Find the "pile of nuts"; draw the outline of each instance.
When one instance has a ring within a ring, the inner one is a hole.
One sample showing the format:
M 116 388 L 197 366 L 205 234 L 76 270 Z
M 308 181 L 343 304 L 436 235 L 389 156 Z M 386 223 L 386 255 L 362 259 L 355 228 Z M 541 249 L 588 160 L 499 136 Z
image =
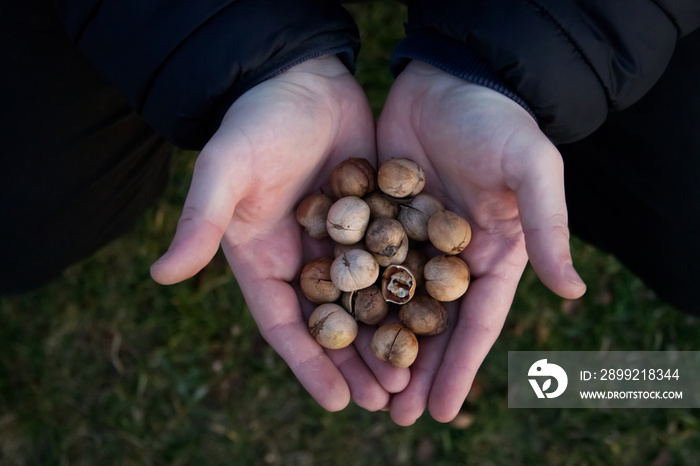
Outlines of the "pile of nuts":
M 331 174 L 330 184 L 334 197 L 321 193 L 312 194 L 301 201 L 296 212 L 297 220 L 311 237 L 321 239 L 329 236 L 335 243 L 335 258 L 319 257 L 306 264 L 300 274 L 300 288 L 305 297 L 319 306 L 312 312 L 308 323 L 311 334 L 319 344 L 332 350 L 351 345 L 358 332 L 358 323 L 377 327 L 372 342 L 373 353 L 379 358 L 397 367 L 409 367 L 418 355 L 418 336 L 437 335 L 447 327 L 447 313 L 443 303 L 459 299 L 467 290 L 470 280 L 469 266 L 457 256 L 471 240 L 470 224 L 456 213 L 446 210 L 439 199 L 422 191 L 425 185 L 424 170 L 412 160 L 392 157 L 377 170 L 364 158 L 350 158 L 337 165 Z M 390 312 L 390 307 L 398 307 L 399 323 L 381 324 Z M 432 258 L 428 257 L 426 245 L 431 245 L 442 253 Z

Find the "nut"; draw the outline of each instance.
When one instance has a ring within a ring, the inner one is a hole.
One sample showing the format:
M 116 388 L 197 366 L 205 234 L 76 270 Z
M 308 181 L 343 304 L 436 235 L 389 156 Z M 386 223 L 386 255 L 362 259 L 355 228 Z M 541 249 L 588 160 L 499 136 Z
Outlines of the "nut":
M 354 318 L 344 310 L 341 306 L 331 303 L 325 303 L 316 308 L 312 313 L 309 319 L 308 325 L 311 335 L 321 346 L 331 349 L 337 349 L 349 346 L 356 338 L 358 331 L 358 325 Z
M 363 158 L 349 158 L 336 166 L 331 173 L 330 178 L 330 183 L 333 194 L 338 198 L 349 196 L 361 197 L 375 189 L 375 183 L 376 171 L 369 161 Z
M 320 193 L 316 193 L 308 196 L 301 201 L 296 211 L 296 218 L 299 224 L 304 227 L 308 234 L 313 238 L 323 238 L 327 236 L 326 221 L 328 212 L 334 201 L 327 195 Z
M 382 276 L 382 293 L 385 300 L 397 304 L 403 304 L 409 301 L 414 295 L 416 287 L 416 282 L 414 277 L 409 269 L 401 265 L 391 265 L 385 270 Z
M 332 239 L 341 244 L 352 244 L 361 241 L 364 235 L 369 222 L 369 207 L 360 197 L 348 196 L 338 200 L 329 208 L 326 224 L 327 230 Z
M 370 207 L 370 218 L 396 218 L 399 212 L 399 206 L 397 202 L 385 194 L 380 191 L 375 190 L 364 196 L 363 199 Z
M 379 265 L 371 253 L 358 249 L 354 249 L 343 253 L 335 258 L 331 266 L 330 271 L 332 282 L 342 291 L 348 292 L 365 288 L 375 283 L 379 275 Z
M 399 212 L 397 217 L 398 221 L 402 224 L 409 238 L 418 241 L 426 241 L 429 239 L 428 230 L 428 224 L 429 220 L 433 214 L 444 209 L 442 202 L 434 196 L 426 193 L 420 193 L 400 206 Z
M 399 318 L 402 324 L 418 335 L 436 335 L 443 332 L 446 329 L 448 316 L 445 308 L 442 303 L 427 295 L 417 295 L 410 301 L 402 306 L 399 311 Z
M 425 174 L 422 168 L 418 164 L 411 160 L 402 158 L 392 158 L 380 166 L 377 176 L 377 183 L 382 192 L 396 198 L 403 198 L 416 195 L 422 190 L 425 185 Z
M 379 265 L 384 267 L 395 264 L 401 264 L 405 259 L 408 252 L 408 239 L 402 225 L 397 220 L 388 218 L 379 218 L 372 221 L 367 228 L 365 239 L 365 243 L 368 251 L 373 253 Z
M 306 264 L 301 272 L 300 279 L 300 284 L 301 290 L 305 297 L 315 304 L 328 303 L 336 301 L 340 296 L 342 292 L 333 283 L 331 279 L 330 271 L 332 259 L 325 257 L 319 257 Z
M 366 288 L 354 291 L 342 293 L 341 302 L 346 311 L 353 315 L 357 321 L 370 325 L 376 325 L 385 318 L 390 307 L 383 297 L 380 288 L 374 284 Z
M 430 241 L 436 248 L 445 253 L 450 254 L 458 254 L 464 250 L 471 240 L 471 228 L 467 220 L 455 213 L 448 210 L 441 210 L 432 215 L 428 223 L 428 233 Z
M 441 255 L 433 258 L 428 261 L 424 267 L 425 285 L 427 291 L 431 296 L 439 301 L 444 302 L 454 301 L 462 296 L 466 291 L 469 285 L 470 279 L 470 272 L 466 263 L 456 256 L 450 255 Z
M 418 352 L 418 342 L 414 333 L 409 329 L 400 324 L 390 324 L 379 327 L 375 332 L 371 344 L 372 349 L 375 355 L 380 359 L 389 362 L 392 366 L 405 368 L 410 366 L 416 359 Z

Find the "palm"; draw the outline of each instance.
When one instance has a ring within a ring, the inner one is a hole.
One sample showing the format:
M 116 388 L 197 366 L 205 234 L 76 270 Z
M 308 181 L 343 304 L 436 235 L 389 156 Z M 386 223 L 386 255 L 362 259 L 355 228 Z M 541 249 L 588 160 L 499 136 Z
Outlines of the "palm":
M 563 296 L 574 297 L 581 294 L 583 288 L 562 278 L 564 263 L 570 261 L 560 158 L 555 148 L 538 129 L 531 117 L 515 103 L 495 92 L 465 82 L 425 65 L 412 63 L 399 77 L 392 90 L 379 122 L 378 139 L 380 160 L 395 156 L 412 158 L 426 169 L 427 185 L 446 205 L 469 219 L 473 229 L 473 240 L 462 255 L 472 269 L 473 281 L 463 300 L 451 309 L 452 325 L 449 332 L 424 342 L 408 388 L 394 397 L 391 408 L 394 419 L 401 424 L 413 423 L 427 405 L 436 420 L 449 420 L 457 414 L 468 391 L 476 371 L 499 334 L 529 255 L 537 271 L 548 286 Z M 551 249 L 542 248 L 547 243 Z
M 388 401 L 388 394 L 377 378 L 390 388 L 392 384 L 406 385 L 389 370 L 379 371 L 376 377 L 353 348 L 326 353 L 310 338 L 303 313 L 308 311 L 291 285 L 304 260 L 319 253 L 324 244 L 306 239 L 294 217 L 295 207 L 304 195 L 321 189 L 336 164 L 349 157 L 375 158 L 373 118 L 361 89 L 336 58 L 310 60 L 255 87 L 236 101 L 222 121 L 221 127 L 198 157 L 192 183 L 175 238 L 169 252 L 153 266 L 152 273 L 157 282 L 172 283 L 187 278 L 206 265 L 221 244 L 251 311 L 264 337 L 287 362 L 305 387 L 324 407 L 334 410 L 344 407 L 351 397 L 359 404 L 369 409 L 383 408 Z

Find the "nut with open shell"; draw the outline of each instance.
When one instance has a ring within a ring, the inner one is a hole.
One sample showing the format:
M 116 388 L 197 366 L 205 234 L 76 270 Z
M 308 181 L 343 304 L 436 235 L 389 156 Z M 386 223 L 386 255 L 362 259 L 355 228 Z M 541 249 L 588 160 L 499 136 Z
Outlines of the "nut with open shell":
M 382 275 L 382 293 L 385 300 L 397 304 L 406 304 L 413 296 L 416 289 L 416 281 L 412 273 L 408 268 L 401 265 L 393 265 L 386 268 Z

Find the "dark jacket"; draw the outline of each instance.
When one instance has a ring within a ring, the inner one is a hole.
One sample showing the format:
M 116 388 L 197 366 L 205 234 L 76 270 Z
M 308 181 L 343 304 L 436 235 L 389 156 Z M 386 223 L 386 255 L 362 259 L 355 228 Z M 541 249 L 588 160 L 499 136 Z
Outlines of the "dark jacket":
M 415 0 L 409 2 L 407 37 L 394 51 L 392 69 L 396 75 L 409 59 L 420 59 L 463 78 L 492 87 L 511 96 L 536 115 L 541 128 L 556 143 L 572 142 L 588 135 L 601 125 L 610 111 L 623 109 L 634 103 L 650 89 L 665 70 L 677 41 L 700 27 L 700 0 Z
M 306 59 L 327 54 L 337 54 L 351 70 L 359 44 L 358 31 L 351 17 L 338 2 L 322 0 L 54 0 L 61 20 L 70 37 L 87 57 L 122 93 L 130 105 L 164 136 L 181 147 L 195 149 L 201 148 L 217 128 L 226 110 L 237 97 L 255 85 Z

